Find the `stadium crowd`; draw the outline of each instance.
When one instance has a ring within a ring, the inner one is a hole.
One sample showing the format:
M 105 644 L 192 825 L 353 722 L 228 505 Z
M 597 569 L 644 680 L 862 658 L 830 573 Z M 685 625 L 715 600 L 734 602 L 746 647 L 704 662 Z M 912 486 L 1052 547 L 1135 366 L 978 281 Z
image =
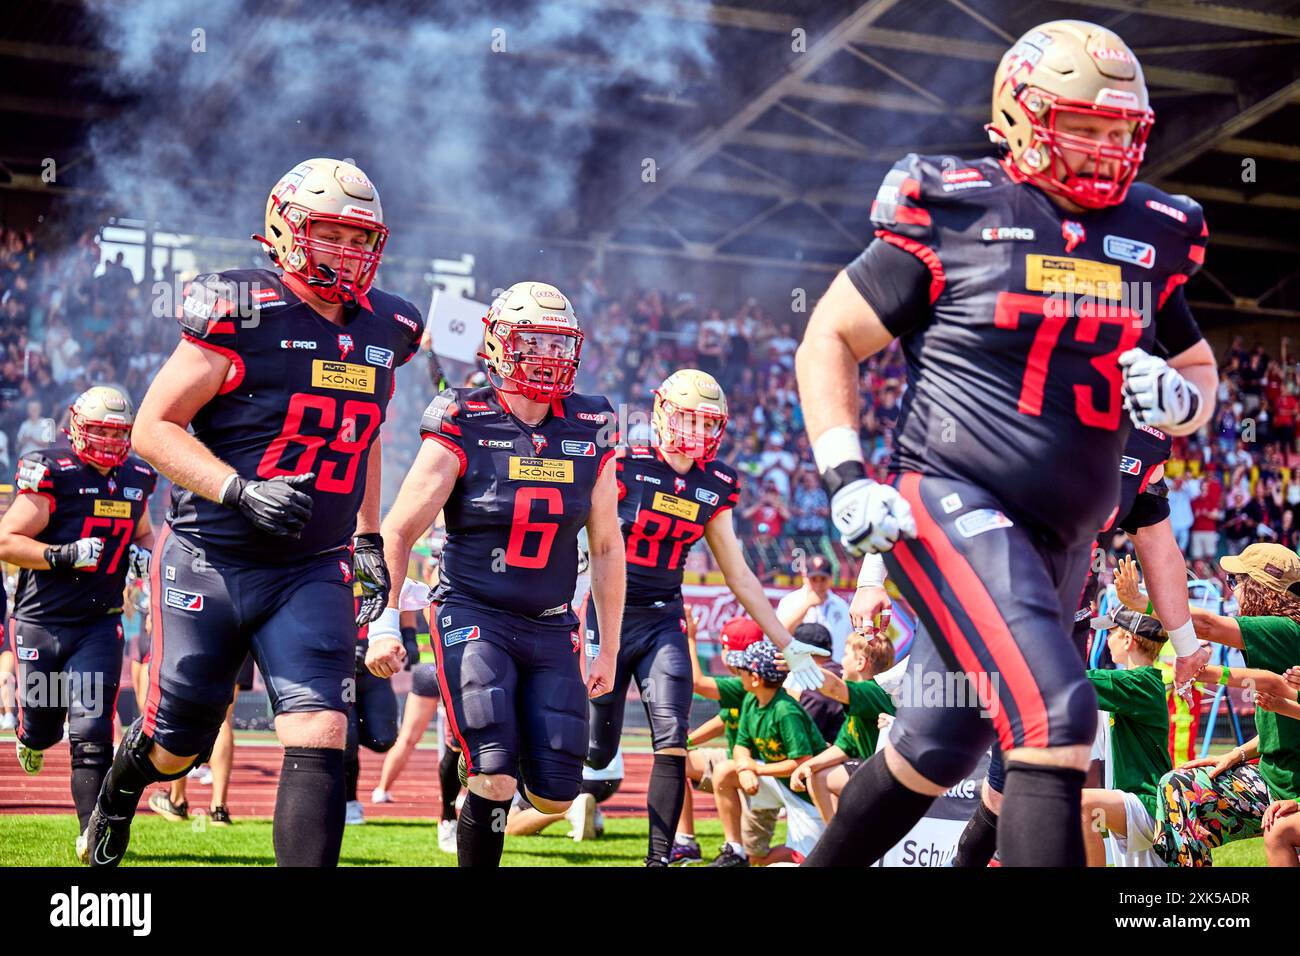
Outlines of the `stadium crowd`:
M 754 570 L 765 582 L 788 573 L 792 553 L 832 554 L 838 581 L 849 581 L 853 570 L 830 530 L 828 496 L 818 479 L 795 384 L 794 359 L 802 323 L 766 310 L 752 297 L 730 310 L 701 301 L 692 293 L 639 289 L 615 291 L 600 274 L 590 271 L 568 283 L 586 327 L 601 330 L 586 343 L 578 388 L 608 396 L 616 408 L 625 407 L 629 441 L 647 439 L 652 391 L 673 369 L 694 366 L 714 374 L 727 392 L 732 420 L 720 455 L 747 476 L 736 524 Z M 157 319 L 151 282 L 137 282 L 120 255 L 104 257 L 94 230 L 88 229 L 54 255 L 46 251 L 42 235 L 6 228 L 0 235 L 0 471 L 8 475 L 21 452 L 57 441 L 73 398 L 94 383 L 116 383 L 138 401 L 174 344 L 175 324 Z M 1237 335 L 1220 359 L 1219 405 L 1210 425 L 1188 438 L 1176 438 L 1167 468 L 1172 527 L 1197 577 L 1215 577 L 1214 558 L 1257 542 L 1275 541 L 1293 549 L 1300 543 L 1300 479 L 1295 475 L 1297 418 L 1300 413 L 1300 363 L 1289 338 L 1282 338 L 1277 356 Z M 884 473 L 902 406 L 906 366 L 898 341 L 862 365 L 860 437 L 874 478 Z M 407 375 L 393 401 L 385 445 L 391 493 L 418 448 L 417 423 L 431 387 L 421 378 Z M 1133 550 L 1123 533 L 1106 544 L 1114 561 Z M 157 520 L 166 495 L 154 496 Z

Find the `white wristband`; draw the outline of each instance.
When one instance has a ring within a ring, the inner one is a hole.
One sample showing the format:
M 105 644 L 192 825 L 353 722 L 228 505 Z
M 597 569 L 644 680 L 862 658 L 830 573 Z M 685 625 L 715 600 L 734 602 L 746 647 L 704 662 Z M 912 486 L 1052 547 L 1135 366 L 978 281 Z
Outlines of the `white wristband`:
M 1168 631 L 1169 638 L 1174 648 L 1177 657 L 1185 657 L 1195 653 L 1199 648 L 1199 642 L 1196 637 L 1193 623 L 1190 619 L 1181 626 Z
M 864 556 L 857 583 L 858 588 L 871 587 L 882 587 L 886 577 L 886 570 L 884 565 L 883 558 L 880 554 L 869 553 Z
M 864 457 L 857 431 L 852 426 L 835 426 L 824 432 L 814 443 L 813 452 L 819 473 L 823 474 L 828 470 L 849 460 L 864 461 Z
M 400 627 L 400 611 L 396 608 L 389 607 L 384 610 L 377 619 L 370 623 L 367 636 L 372 645 L 378 639 L 388 639 L 401 640 Z

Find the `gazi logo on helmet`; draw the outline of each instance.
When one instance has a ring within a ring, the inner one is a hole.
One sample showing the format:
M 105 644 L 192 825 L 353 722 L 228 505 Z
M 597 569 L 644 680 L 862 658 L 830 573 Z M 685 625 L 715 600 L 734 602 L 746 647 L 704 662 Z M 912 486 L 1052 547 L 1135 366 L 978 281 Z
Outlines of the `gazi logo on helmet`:
M 703 462 L 711 461 L 719 450 L 728 418 L 727 403 L 721 386 L 712 375 L 696 369 L 681 369 L 669 376 L 655 392 L 652 420 L 661 452 L 679 454 Z
M 373 284 L 388 235 L 377 190 L 362 171 L 348 163 L 324 157 L 305 161 L 280 179 L 269 195 L 265 216 L 266 235 L 254 235 L 279 268 L 304 280 L 315 295 L 325 301 L 347 303 L 365 295 Z
M 994 80 L 991 123 L 986 126 L 991 139 L 1005 150 L 1003 165 L 1014 181 L 1027 181 L 1084 209 L 1096 209 L 1121 204 L 1138 172 L 1154 120 L 1140 63 L 1118 35 L 1103 27 L 1079 20 L 1060 20 L 1043 24 L 1026 33 L 1002 58 Z
M 491 383 L 503 392 L 520 395 L 532 401 L 543 402 L 567 396 L 573 392 L 584 337 L 570 301 L 554 286 L 538 282 L 521 282 L 511 286 L 495 300 L 483 320 L 485 325 L 483 350 L 477 354 L 487 363 L 490 381 L 494 373 L 501 383 Z
M 73 449 L 84 462 L 106 468 L 113 468 L 123 464 L 130 451 L 134 414 L 129 400 L 123 392 L 112 386 L 95 386 L 80 394 L 70 408 L 70 424 L 68 435 Z

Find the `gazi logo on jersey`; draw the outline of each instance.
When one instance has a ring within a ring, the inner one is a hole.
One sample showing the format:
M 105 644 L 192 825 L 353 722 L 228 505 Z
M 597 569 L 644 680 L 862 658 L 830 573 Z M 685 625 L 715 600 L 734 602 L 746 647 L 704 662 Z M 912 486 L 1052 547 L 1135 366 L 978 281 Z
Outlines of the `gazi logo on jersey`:
M 338 334 L 338 346 L 340 350 L 340 359 L 345 362 L 347 357 L 354 349 L 353 337 L 349 334 Z
M 1134 264 L 1146 269 L 1150 269 L 1154 266 L 1155 250 L 1153 245 L 1124 237 L 1113 235 L 1105 235 L 1103 248 L 1106 256 L 1113 259 Z

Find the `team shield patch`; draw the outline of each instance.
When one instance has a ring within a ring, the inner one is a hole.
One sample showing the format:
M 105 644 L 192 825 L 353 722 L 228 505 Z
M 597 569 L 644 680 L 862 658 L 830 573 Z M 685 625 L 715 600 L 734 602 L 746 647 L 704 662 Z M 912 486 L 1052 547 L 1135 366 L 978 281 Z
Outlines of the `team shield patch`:
M 979 509 L 963 515 L 956 520 L 955 524 L 958 531 L 964 538 L 971 538 L 991 530 L 1013 527 L 1013 522 L 1000 511 L 993 509 Z
M 443 635 L 444 647 L 450 647 L 470 641 L 479 639 L 480 635 L 480 630 L 479 626 L 469 626 L 448 631 Z
M 589 457 L 594 457 L 595 453 L 595 447 L 594 442 L 586 441 L 563 440 L 561 444 L 562 451 L 566 454 L 571 455 Z
M 1106 235 L 1103 246 L 1104 252 L 1107 257 L 1139 266 L 1146 269 L 1150 269 L 1154 266 L 1155 254 L 1155 249 L 1153 245 L 1124 237 L 1113 235 Z
M 1135 476 L 1141 473 L 1141 463 L 1139 459 L 1131 456 L 1123 456 L 1120 465 L 1120 472 Z
M 709 505 L 717 505 L 719 502 L 719 496 L 714 492 L 704 488 L 697 488 L 695 491 L 695 498 L 699 501 Z

